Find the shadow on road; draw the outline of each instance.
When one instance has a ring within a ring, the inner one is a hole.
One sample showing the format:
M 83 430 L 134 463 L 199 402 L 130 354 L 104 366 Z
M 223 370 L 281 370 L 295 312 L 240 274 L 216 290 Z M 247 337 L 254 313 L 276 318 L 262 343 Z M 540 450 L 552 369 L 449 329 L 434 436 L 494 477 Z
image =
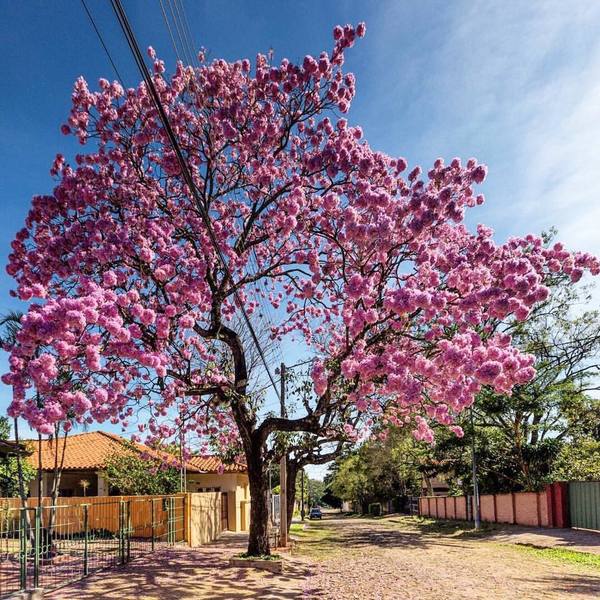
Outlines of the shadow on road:
M 253 569 L 233 568 L 228 565 L 228 558 L 244 549 L 246 537 L 238 535 L 225 535 L 217 542 L 195 549 L 176 547 L 133 561 L 124 567 L 97 574 L 81 582 L 45 596 L 49 600 L 63 600 L 76 598 L 80 600 L 119 599 L 170 600 L 193 599 L 230 600 L 244 599 L 287 600 L 301 598 L 304 584 L 308 574 L 306 562 L 298 561 L 288 561 L 284 574 L 274 574 Z

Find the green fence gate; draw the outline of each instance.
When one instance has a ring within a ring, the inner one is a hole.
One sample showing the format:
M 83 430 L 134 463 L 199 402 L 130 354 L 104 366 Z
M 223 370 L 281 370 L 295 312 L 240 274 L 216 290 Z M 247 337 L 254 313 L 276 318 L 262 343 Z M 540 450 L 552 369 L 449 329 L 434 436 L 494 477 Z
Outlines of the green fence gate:
M 571 527 L 596 530 L 600 530 L 600 480 L 593 482 L 569 482 L 569 507 Z
M 0 506 L 0 599 L 22 590 L 37 588 L 54 589 L 76 581 L 96 571 L 118 566 L 158 549 L 168 547 L 185 540 L 186 505 L 184 495 L 175 496 L 112 498 L 95 498 L 89 503 L 35 506 L 24 508 Z

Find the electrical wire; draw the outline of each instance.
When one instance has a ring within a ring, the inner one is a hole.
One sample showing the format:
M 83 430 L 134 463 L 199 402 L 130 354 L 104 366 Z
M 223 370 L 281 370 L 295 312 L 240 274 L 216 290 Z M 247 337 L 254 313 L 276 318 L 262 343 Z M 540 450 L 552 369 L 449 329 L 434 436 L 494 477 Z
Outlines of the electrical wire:
M 181 14 L 179 9 L 180 3 L 178 3 L 178 0 L 172 0 L 179 22 L 181 26 L 182 36 L 186 45 L 188 52 L 190 60 L 190 65 L 193 66 L 194 62 L 194 55 L 193 46 L 186 31 L 182 16 L 181 15 L 183 12 L 183 7 L 181 8 Z
M 160 5 L 164 21 L 165 21 L 176 57 L 179 61 L 181 58 L 172 31 L 165 9 L 164 10 L 163 0 L 159 0 Z
M 185 43 L 181 34 L 180 27 L 179 23 L 176 17 L 175 10 L 171 1 L 172 0 L 166 0 L 170 10 L 173 22 L 175 26 L 175 30 L 177 34 L 185 61 L 190 65 L 190 59 L 187 53 L 187 49 Z
M 197 188 L 176 136 L 172 128 L 140 49 L 136 38 L 122 4 L 120 0 L 111 0 L 111 4 L 127 41 L 134 58 L 157 110 L 170 143 L 175 153 L 182 172 L 182 176 L 194 199 L 208 233 L 209 238 L 214 247 L 218 259 L 221 263 L 224 273 L 235 286 L 233 277 L 212 227 L 210 216 L 203 205 Z M 260 342 L 242 302 L 238 292 L 235 288 L 233 294 L 259 354 L 277 398 L 281 400 L 281 396 L 267 362 Z
M 189 38 L 192 49 L 197 48 L 191 28 L 188 21 L 187 12 L 185 8 L 184 0 L 179 0 L 184 18 L 185 25 L 188 35 L 189 33 Z M 197 56 L 197 52 L 193 51 L 192 54 L 196 60 L 197 66 L 201 66 Z
M 93 17 L 85 1 L 86 0 L 81 0 L 82 5 L 93 28 L 114 70 L 117 77 L 123 88 L 125 88 L 122 78 L 110 53 L 97 26 Z

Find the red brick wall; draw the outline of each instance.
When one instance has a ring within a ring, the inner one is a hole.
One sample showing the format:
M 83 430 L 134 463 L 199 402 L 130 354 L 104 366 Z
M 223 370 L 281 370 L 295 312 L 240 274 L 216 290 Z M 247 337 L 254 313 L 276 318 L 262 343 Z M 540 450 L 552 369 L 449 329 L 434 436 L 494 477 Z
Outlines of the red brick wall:
M 493 522 L 495 521 L 494 500 L 494 495 L 480 495 L 480 517 L 482 521 L 488 521 Z
M 541 492 L 523 492 L 511 494 L 481 495 L 480 500 L 481 520 L 486 522 L 513 523 L 537 527 L 556 526 L 552 510 L 554 499 L 548 497 L 548 491 Z M 467 519 L 467 500 L 466 496 L 454 497 L 436 497 L 420 498 L 420 509 L 421 515 L 442 519 Z
M 458 519 L 466 520 L 467 516 L 467 499 L 464 495 L 456 498 L 457 506 L 457 513 L 456 515 Z
M 456 497 L 448 497 L 446 506 L 447 508 L 447 518 L 450 519 L 456 519 L 456 503 L 457 501 Z
M 502 523 L 512 523 L 514 522 L 512 494 L 496 494 L 497 512 L 497 522 Z
M 445 516 L 443 507 L 444 499 L 443 497 L 436 497 L 436 514 L 437 518 L 445 519 Z
M 515 500 L 516 522 L 519 524 L 533 526 L 548 526 L 547 503 L 545 492 L 536 493 L 532 492 L 523 492 L 515 494 Z
M 546 510 L 548 517 L 548 525 L 551 527 L 557 527 L 559 528 L 570 527 L 570 521 L 568 505 L 568 484 L 564 482 L 555 482 L 546 486 Z

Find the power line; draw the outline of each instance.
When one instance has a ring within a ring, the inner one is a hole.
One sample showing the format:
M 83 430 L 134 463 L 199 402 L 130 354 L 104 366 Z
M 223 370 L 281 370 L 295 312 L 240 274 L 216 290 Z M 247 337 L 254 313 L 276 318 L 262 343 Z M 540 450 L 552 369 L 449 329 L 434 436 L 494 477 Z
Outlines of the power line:
M 165 111 L 151 76 L 146 65 L 124 9 L 120 0 L 111 0 L 112 6 L 145 83 L 155 105 L 179 164 L 186 184 L 193 196 L 218 258 L 226 275 L 234 287 L 234 298 L 242 313 L 244 320 L 259 354 L 277 397 L 281 398 L 274 378 L 267 363 L 261 344 L 244 307 L 237 289 L 235 289 L 235 281 L 224 256 L 212 227 L 210 216 L 203 205 L 193 178 Z
M 191 44 L 193 57 L 196 58 L 196 62 L 200 67 L 200 64 L 197 55 L 197 48 L 194 41 L 194 37 L 190 26 L 188 21 L 187 12 L 185 8 L 184 0 L 180 0 L 180 3 L 184 19 L 186 29 L 189 35 L 190 43 Z
M 175 53 L 177 59 L 181 60 L 177 46 L 172 31 L 168 18 L 163 5 L 163 0 L 159 0 L 160 5 L 164 20 L 168 30 Z
M 114 70 L 123 88 L 125 88 L 125 86 L 118 70 L 107 47 L 90 11 L 87 6 L 85 0 L 80 0 L 91 24 Z
M 182 51 L 185 61 L 189 63 L 190 60 L 187 54 L 187 50 L 186 45 L 183 38 L 181 34 L 180 27 L 179 23 L 176 17 L 175 10 L 171 1 L 172 0 L 166 0 L 170 10 L 177 35 L 181 45 Z
M 183 11 L 183 6 L 181 6 L 181 13 L 179 9 L 180 3 L 178 3 L 178 0 L 172 0 L 181 26 L 182 35 L 186 45 L 189 54 L 190 60 L 190 65 L 193 66 L 194 60 L 194 53 L 192 44 L 187 34 L 183 20 L 181 14 Z

